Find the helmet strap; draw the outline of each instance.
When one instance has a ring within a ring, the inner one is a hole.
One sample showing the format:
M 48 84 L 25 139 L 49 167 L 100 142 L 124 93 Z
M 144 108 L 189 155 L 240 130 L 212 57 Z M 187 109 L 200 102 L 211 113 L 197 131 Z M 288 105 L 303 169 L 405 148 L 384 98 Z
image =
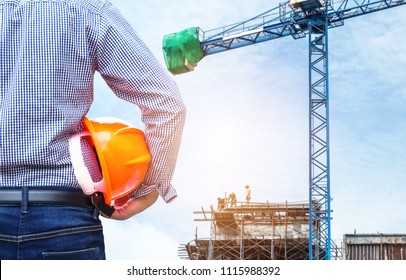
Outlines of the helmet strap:
M 96 192 L 91 195 L 91 199 L 92 203 L 98 211 L 109 217 L 111 217 L 115 210 L 116 209 L 112 206 L 107 205 L 104 200 L 104 195 L 100 192 Z

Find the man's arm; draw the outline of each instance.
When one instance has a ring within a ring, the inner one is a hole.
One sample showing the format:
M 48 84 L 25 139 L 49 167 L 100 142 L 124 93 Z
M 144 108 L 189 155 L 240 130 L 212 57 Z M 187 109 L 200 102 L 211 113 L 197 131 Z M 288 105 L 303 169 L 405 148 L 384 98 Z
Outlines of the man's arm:
M 165 202 L 169 203 L 178 195 L 171 182 L 176 164 L 185 119 L 186 109 L 175 81 L 162 66 L 128 23 L 111 4 L 106 4 L 100 25 L 96 68 L 109 86 L 118 97 L 139 107 L 141 111 L 141 119 L 145 126 L 144 132 L 152 157 L 149 167 L 142 184 L 129 197 L 128 204 L 121 210 L 130 213 L 140 211 L 131 209 L 146 209 L 157 200 L 151 198 L 150 192 L 158 193 Z
M 158 197 L 158 191 L 154 190 L 146 195 L 141 197 L 135 198 L 131 198 L 129 199 L 125 198 L 124 204 L 119 206 L 115 206 L 115 211 L 111 217 L 106 217 L 116 220 L 125 220 L 130 218 L 135 215 L 140 213 L 155 203 Z

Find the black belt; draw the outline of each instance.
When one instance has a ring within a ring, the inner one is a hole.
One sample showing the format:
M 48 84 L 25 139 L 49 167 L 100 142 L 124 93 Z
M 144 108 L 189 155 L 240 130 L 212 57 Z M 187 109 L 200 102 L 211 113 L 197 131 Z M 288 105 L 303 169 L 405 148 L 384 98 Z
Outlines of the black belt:
M 85 196 L 83 193 L 66 191 L 56 190 L 40 190 L 30 189 L 28 193 L 28 204 L 42 204 L 65 205 L 76 206 L 90 208 L 94 208 L 91 197 Z M 0 190 L 0 204 L 21 204 L 22 196 L 22 191 L 17 189 L 7 190 Z

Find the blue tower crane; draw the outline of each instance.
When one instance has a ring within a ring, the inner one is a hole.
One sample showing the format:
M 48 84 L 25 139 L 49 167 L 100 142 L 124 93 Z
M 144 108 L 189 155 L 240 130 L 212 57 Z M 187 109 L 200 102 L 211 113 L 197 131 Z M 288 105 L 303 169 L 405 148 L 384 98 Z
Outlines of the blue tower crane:
M 199 27 L 192 27 L 176 33 L 165 35 L 163 39 L 163 53 L 168 70 L 175 75 L 192 71 L 203 57 L 222 52 L 263 42 L 288 36 L 298 39 L 308 36 L 309 42 L 309 207 L 309 259 L 316 260 L 331 259 L 331 247 L 330 168 L 329 141 L 329 88 L 328 65 L 328 29 L 344 25 L 344 20 L 355 17 L 399 6 L 406 4 L 406 0 L 364 0 L 360 1 L 352 0 L 291 0 L 287 2 L 281 3 L 276 7 L 245 21 L 203 32 Z

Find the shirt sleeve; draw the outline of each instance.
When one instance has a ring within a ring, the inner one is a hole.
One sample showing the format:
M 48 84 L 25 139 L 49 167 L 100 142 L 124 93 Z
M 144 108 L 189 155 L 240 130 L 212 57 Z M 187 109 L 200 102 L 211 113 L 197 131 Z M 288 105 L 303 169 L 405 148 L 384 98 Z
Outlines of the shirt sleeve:
M 178 195 L 171 182 L 176 164 L 185 118 L 186 110 L 178 88 L 172 78 L 153 55 L 129 24 L 112 5 L 107 3 L 101 15 L 98 40 L 96 68 L 114 93 L 120 98 L 138 106 L 141 111 L 141 119 L 145 125 L 144 132 L 152 157 L 149 168 L 142 184 L 131 196 L 135 197 L 142 196 L 156 189 L 165 202 L 170 202 Z

